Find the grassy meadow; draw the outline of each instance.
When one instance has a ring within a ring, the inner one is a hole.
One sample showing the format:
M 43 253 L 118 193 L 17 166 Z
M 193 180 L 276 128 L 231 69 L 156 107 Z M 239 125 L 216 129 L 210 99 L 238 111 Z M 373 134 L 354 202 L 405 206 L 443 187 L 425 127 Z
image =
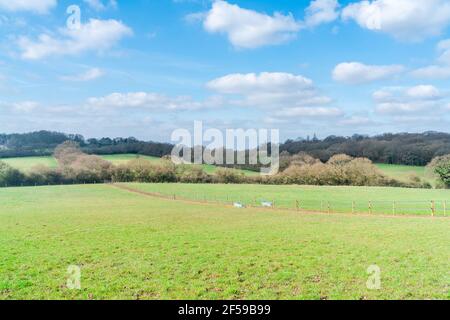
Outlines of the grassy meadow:
M 283 186 L 269 185 L 218 185 L 168 184 L 135 184 L 131 183 L 126 185 L 140 191 L 158 193 L 169 196 L 175 195 L 182 198 L 202 201 L 203 200 L 224 202 L 240 202 L 246 205 L 260 205 L 264 201 L 274 202 L 277 208 L 296 208 L 297 200 L 302 209 L 327 212 L 329 203 L 331 212 L 351 213 L 353 202 L 356 213 L 370 213 L 369 208 L 371 202 L 372 213 L 387 214 L 393 214 L 395 201 L 396 214 L 431 215 L 431 201 L 435 201 L 436 215 L 444 215 L 444 203 L 446 202 L 447 215 L 450 215 L 450 190 L 440 189 L 419 189 L 376 187 L 342 187 L 281 185 Z
M 377 167 L 386 175 L 392 178 L 397 179 L 401 181 L 407 181 L 413 176 L 417 176 L 426 181 L 431 183 L 435 183 L 435 179 L 428 174 L 426 167 L 418 166 L 395 165 L 389 164 L 376 164 Z
M 28 157 L 10 158 L 0 159 L 0 161 L 4 162 L 16 169 L 26 172 L 35 166 L 42 165 L 48 167 L 53 168 L 57 167 L 57 162 L 55 158 L 51 156 L 43 157 Z
M 199 204 L 160 199 L 130 192 L 106 185 L 85 185 L 0 189 L 0 299 L 449 299 L 450 220 L 442 218 L 329 215 L 267 210 L 252 208 L 241 210 L 213 204 Z M 381 270 L 381 290 L 370 290 L 366 287 L 368 266 L 376 264 Z M 66 285 L 69 265 L 81 266 L 81 290 L 69 290 Z M 143 185 L 142 189 L 157 188 L 187 188 L 183 186 Z M 197 186 L 200 190 L 219 190 L 225 186 Z M 228 186 L 227 192 L 238 193 L 241 186 Z M 241 194 L 257 187 L 242 186 Z M 282 193 L 291 194 L 285 187 L 278 187 Z M 350 193 L 346 190 L 332 195 Z

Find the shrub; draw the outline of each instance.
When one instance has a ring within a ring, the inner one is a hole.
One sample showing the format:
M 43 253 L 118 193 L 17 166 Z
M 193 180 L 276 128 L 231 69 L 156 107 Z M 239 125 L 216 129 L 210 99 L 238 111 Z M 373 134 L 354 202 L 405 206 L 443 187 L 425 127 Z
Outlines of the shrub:
M 430 168 L 434 174 L 438 177 L 440 181 L 446 188 L 450 188 L 450 154 L 443 156 L 434 158 L 428 166 L 429 170 Z
M 76 182 L 94 183 L 98 183 L 107 181 L 111 181 L 112 170 L 112 164 L 109 162 L 97 156 L 81 154 L 72 163 L 64 168 L 64 174 L 66 179 Z
M 201 166 L 189 165 L 178 165 L 176 168 L 176 172 L 177 180 L 178 182 L 187 183 L 207 183 L 212 181 L 211 177 L 207 174 L 206 174 Z
M 65 181 L 62 174 L 59 170 L 50 168 L 46 166 L 42 165 L 38 165 L 33 167 L 27 174 L 26 181 L 27 179 L 27 184 L 34 185 L 57 184 L 64 183 Z
M 1 161 L 0 162 L 0 186 L 18 186 L 22 185 L 25 181 L 25 177 L 23 173 L 22 173 L 18 170 L 13 168 L 9 165 Z
M 233 169 L 219 168 L 216 172 L 214 176 L 214 182 L 218 183 L 229 184 L 237 184 L 241 183 L 245 181 L 245 177 L 243 173 L 239 173 L 239 172 Z
M 114 182 L 127 182 L 158 183 L 175 182 L 177 181 L 176 168 L 172 163 L 166 161 L 161 164 L 152 164 L 150 161 L 142 159 L 134 159 L 127 163 L 114 168 L 112 176 Z

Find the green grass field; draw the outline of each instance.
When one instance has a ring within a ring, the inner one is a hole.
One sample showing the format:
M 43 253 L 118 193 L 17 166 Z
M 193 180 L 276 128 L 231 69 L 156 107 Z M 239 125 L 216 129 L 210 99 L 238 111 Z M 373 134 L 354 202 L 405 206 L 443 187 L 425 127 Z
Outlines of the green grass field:
M 57 167 L 57 162 L 53 157 L 49 156 L 50 157 L 32 157 L 12 158 L 0 159 L 0 161 L 7 163 L 13 167 L 17 169 L 21 170 L 25 172 L 28 171 L 37 165 L 44 165 L 53 168 Z M 129 154 L 119 154 L 115 155 L 108 155 L 100 156 L 104 159 L 116 165 L 124 164 L 131 160 L 139 158 L 147 160 L 153 163 L 158 163 L 162 161 L 161 158 L 147 156 L 143 155 Z M 211 165 L 202 165 L 204 171 L 209 174 L 214 174 L 218 169 L 218 167 Z M 246 170 L 238 170 L 236 171 L 241 172 L 248 176 L 257 175 L 260 173 Z
M 46 157 L 28 157 L 14 158 L 10 158 L 0 159 L 0 161 L 4 162 L 10 165 L 15 168 L 25 172 L 30 170 L 33 166 L 41 165 L 46 166 L 51 168 L 55 168 L 57 165 L 56 159 L 50 156 Z
M 91 186 L 62 186 L 0 189 L 0 299 L 449 299 L 450 220 L 442 218 L 404 217 L 400 218 L 313 214 L 257 209 L 240 210 L 217 205 L 196 204 L 159 199 L 122 190 L 106 185 Z M 370 290 L 366 287 L 368 266 L 376 264 L 381 270 L 381 290 Z M 69 290 L 66 285 L 69 265 L 81 266 L 81 290 Z
M 434 178 L 429 176 L 426 171 L 426 167 L 416 166 L 395 165 L 387 164 L 376 164 L 377 167 L 386 175 L 392 178 L 397 179 L 401 181 L 408 181 L 411 177 L 411 176 L 415 175 L 431 183 L 435 183 Z
M 369 213 L 369 202 L 372 202 L 372 213 L 392 214 L 395 200 L 396 214 L 431 215 L 431 201 L 435 200 L 436 215 L 444 215 L 444 202 L 447 201 L 447 215 L 450 215 L 450 190 L 438 189 L 414 189 L 379 187 L 333 187 L 299 186 L 248 185 L 203 185 L 181 184 L 126 184 L 141 191 L 159 193 L 170 196 L 175 195 L 186 199 L 228 202 L 241 202 L 246 205 L 260 205 L 262 201 L 273 201 L 278 208 L 296 208 L 296 200 L 303 209 L 327 212 L 329 201 L 331 212 L 352 213 L 352 203 L 355 202 L 355 213 Z

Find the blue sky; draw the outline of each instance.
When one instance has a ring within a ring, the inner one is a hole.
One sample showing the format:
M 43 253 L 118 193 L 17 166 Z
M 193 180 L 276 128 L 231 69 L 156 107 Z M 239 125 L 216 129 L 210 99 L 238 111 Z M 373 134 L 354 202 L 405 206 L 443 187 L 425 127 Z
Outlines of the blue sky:
M 194 120 L 203 120 L 206 126 L 218 128 L 279 128 L 283 139 L 316 134 L 322 138 L 328 135 L 375 134 L 389 132 L 420 132 L 428 130 L 449 131 L 450 89 L 450 0 L 376 0 L 372 1 L 316 0 L 245 1 L 171 0 L 69 0 L 32 0 L 12 1 L 0 0 L 0 132 L 25 132 L 43 129 L 83 134 L 87 137 L 128 136 L 169 142 L 171 132 L 178 128 L 192 128 Z M 69 29 L 67 9 L 72 5 L 80 7 L 81 23 Z

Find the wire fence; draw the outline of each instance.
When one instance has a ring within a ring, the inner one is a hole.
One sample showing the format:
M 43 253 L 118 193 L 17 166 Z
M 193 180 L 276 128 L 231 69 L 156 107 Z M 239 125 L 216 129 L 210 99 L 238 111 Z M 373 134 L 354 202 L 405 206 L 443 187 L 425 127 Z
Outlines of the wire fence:
M 243 208 L 247 207 L 281 209 L 327 213 L 364 214 L 394 215 L 392 216 L 410 215 L 440 217 L 449 217 L 450 211 L 450 200 L 409 201 L 384 200 L 364 201 L 360 200 L 350 201 L 323 199 L 282 199 L 278 198 L 272 199 L 268 199 L 263 197 L 235 196 L 221 193 L 217 194 L 184 193 L 148 192 L 115 184 L 117 186 L 128 190 L 161 197 L 174 200 L 185 200 L 206 203 L 215 203 Z M 59 185 L 59 184 L 35 184 L 23 186 L 34 186 Z M 10 187 L 9 186 L 0 184 L 0 188 Z M 110 184 L 110 182 L 105 181 L 105 184 Z
M 131 191 L 140 191 L 141 193 L 159 196 L 169 199 L 176 200 L 184 200 L 205 203 L 213 203 L 227 205 L 242 208 L 250 207 L 255 208 L 263 208 L 282 209 L 313 212 L 330 213 L 389 215 L 397 216 L 406 215 L 410 215 L 440 217 L 448 217 L 450 213 L 450 200 L 410 201 L 342 201 L 301 199 L 297 200 L 283 199 L 269 199 L 261 197 L 232 196 L 221 194 L 210 195 L 212 194 L 187 193 L 185 194 L 181 193 L 147 192 L 130 188 L 126 188 Z

